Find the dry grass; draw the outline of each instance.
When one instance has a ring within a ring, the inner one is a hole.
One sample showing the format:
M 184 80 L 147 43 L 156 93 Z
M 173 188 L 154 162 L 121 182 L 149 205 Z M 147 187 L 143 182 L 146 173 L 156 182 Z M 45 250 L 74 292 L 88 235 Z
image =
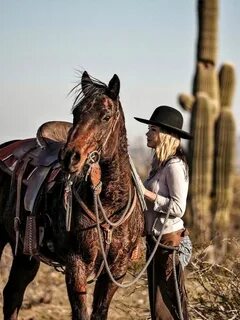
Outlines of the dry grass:
M 194 247 L 194 255 L 191 263 L 189 267 L 189 271 L 187 279 L 191 319 L 226 320 L 240 319 L 240 244 L 239 239 L 240 222 L 239 218 L 240 214 L 240 176 L 235 176 L 234 187 L 234 196 L 232 210 L 230 220 L 231 222 L 229 230 L 230 239 L 223 239 L 221 245 L 227 248 L 226 253 L 224 257 L 214 256 L 213 252 L 214 248 L 212 244 L 202 245 L 198 247 L 197 243 Z M 216 260 L 221 261 L 220 263 L 216 263 Z
M 240 247 L 237 239 L 233 239 L 228 243 L 231 247 L 231 253 L 226 258 L 224 264 L 215 264 L 206 262 L 203 258 L 208 250 L 207 247 L 196 248 L 192 261 L 187 270 L 186 275 L 186 281 L 189 300 L 189 308 L 192 320 L 227 320 L 240 319 L 240 256 L 239 252 Z M 70 319 L 70 310 L 65 287 L 64 276 L 46 265 L 42 265 L 37 277 L 27 289 L 22 309 L 20 313 L 20 320 L 57 320 Z M 134 286 L 127 289 L 119 289 L 116 294 L 110 308 L 109 317 L 110 320 L 119 320 L 136 319 L 145 320 L 149 318 L 149 311 L 147 293 L 147 284 L 146 277 L 145 277 Z M 11 255 L 8 248 L 4 253 L 0 269 L 1 280 L 0 284 L 1 290 L 8 274 L 9 264 L 11 260 Z M 135 264 L 127 277 L 126 281 L 130 281 L 137 273 L 143 262 L 140 264 Z M 91 286 L 89 292 L 89 309 L 90 307 L 93 287 Z
M 229 247 L 231 247 L 231 254 L 227 255 L 223 264 L 216 264 L 205 261 L 202 259 L 205 249 L 200 248 L 195 253 L 191 264 L 189 268 L 188 280 L 189 294 L 190 310 L 192 315 L 192 319 L 227 320 L 240 319 L 240 268 L 239 239 L 232 239 L 229 243 Z

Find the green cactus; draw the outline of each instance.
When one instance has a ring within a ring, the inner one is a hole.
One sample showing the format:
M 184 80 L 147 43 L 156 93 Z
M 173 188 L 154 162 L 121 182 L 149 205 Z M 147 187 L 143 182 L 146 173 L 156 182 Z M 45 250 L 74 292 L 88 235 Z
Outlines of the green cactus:
M 202 240 L 207 240 L 210 236 L 210 225 L 211 221 L 210 216 L 210 198 L 212 181 L 212 177 L 211 173 L 213 164 L 213 154 L 214 150 L 213 139 L 213 133 L 214 119 L 212 115 L 211 101 L 205 93 L 200 93 L 196 95 L 196 99 L 192 109 L 191 126 L 191 130 L 192 134 L 195 139 L 191 141 L 189 148 L 189 155 L 190 173 L 191 181 L 189 193 L 190 211 L 194 213 L 193 221 L 195 226 L 196 233 L 202 236 Z
M 192 91 L 193 95 L 180 94 L 179 99 L 179 103 L 184 109 L 192 111 L 191 118 L 191 130 L 193 139 L 189 146 L 190 183 L 188 207 L 188 211 L 191 215 L 191 220 L 199 240 L 205 241 L 210 239 L 212 230 L 226 230 L 229 222 L 229 216 L 233 193 L 233 164 L 235 144 L 235 129 L 234 118 L 230 107 L 232 103 L 235 82 L 234 67 L 229 64 L 224 64 L 221 69 L 218 77 L 216 69 L 217 47 L 217 34 L 218 30 L 217 26 L 218 16 L 218 0 L 198 0 L 198 9 L 199 31 L 197 49 L 197 53 L 196 70 L 194 78 Z
M 216 123 L 215 157 L 214 170 L 214 180 L 213 197 L 212 210 L 214 214 L 214 218 L 213 225 L 215 231 L 219 231 L 222 233 L 227 231 L 229 224 L 229 212 L 231 208 L 233 196 L 232 188 L 233 180 L 233 176 L 235 141 L 235 122 L 231 110 L 227 109 L 223 109 L 220 113 L 219 117 Z
M 193 104 L 195 100 L 195 97 L 191 95 L 189 95 L 182 93 L 184 94 L 180 94 L 178 99 L 179 101 L 179 103 L 182 107 L 184 109 L 187 111 L 191 111 Z
M 210 63 L 214 65 L 216 64 L 217 54 L 217 50 L 218 24 L 217 26 L 218 20 L 218 0 L 198 0 L 198 12 L 199 26 L 198 41 L 197 56 L 197 60 L 200 61 Z
M 212 101 L 211 107 L 212 109 L 212 113 L 214 117 L 217 117 L 219 110 L 219 91 L 218 76 L 215 67 L 211 64 L 204 63 L 202 62 L 198 62 L 197 65 L 196 75 L 195 75 L 193 87 L 193 94 L 195 95 L 200 92 L 204 92 L 204 93 L 208 94 L 208 96 Z
M 224 63 L 222 66 L 219 73 L 219 77 L 220 95 L 220 100 L 221 108 L 229 108 L 231 107 L 234 93 L 235 85 L 235 73 L 234 66 L 231 64 Z
M 216 122 L 215 141 L 215 154 L 214 177 L 213 200 L 212 209 L 214 216 L 214 221 L 213 225 L 215 230 L 220 230 L 225 233 L 227 231 L 229 224 L 229 212 L 231 207 L 233 195 L 232 187 L 233 183 L 233 178 L 235 153 L 235 141 L 236 131 L 234 117 L 231 108 L 235 83 L 235 78 L 234 67 L 229 64 L 223 64 L 219 73 L 220 97 L 220 101 L 221 107 L 219 116 Z

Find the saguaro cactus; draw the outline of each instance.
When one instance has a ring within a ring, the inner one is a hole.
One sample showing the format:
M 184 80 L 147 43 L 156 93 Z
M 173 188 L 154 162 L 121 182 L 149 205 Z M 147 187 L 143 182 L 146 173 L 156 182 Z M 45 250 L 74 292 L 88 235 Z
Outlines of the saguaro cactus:
M 216 231 L 218 230 L 225 235 L 229 225 L 229 211 L 231 207 L 233 194 L 232 190 L 234 162 L 235 140 L 235 123 L 231 107 L 235 81 L 234 69 L 232 65 L 228 64 L 224 64 L 221 69 L 219 74 L 220 94 L 221 92 L 220 101 L 221 107 L 219 116 L 216 122 L 215 133 L 215 152 L 214 173 L 213 196 L 213 201 L 212 208 L 214 215 L 214 222 L 213 226 Z
M 191 130 L 193 137 L 189 147 L 190 180 L 189 201 L 188 206 L 191 216 L 191 220 L 199 239 L 204 241 L 210 239 L 212 231 L 218 229 L 219 231 L 226 230 L 229 219 L 229 214 L 232 198 L 232 183 L 234 151 L 235 131 L 234 120 L 231 108 L 234 86 L 234 67 L 228 64 L 223 65 L 218 76 L 216 69 L 217 49 L 217 38 L 218 30 L 217 26 L 218 16 L 218 0 L 198 0 L 198 10 L 199 32 L 198 36 L 196 70 L 193 83 L 192 95 L 181 94 L 179 97 L 179 103 L 185 110 L 192 111 L 191 118 Z
M 191 180 L 189 194 L 189 199 L 190 211 L 192 215 L 192 220 L 196 230 L 204 239 L 210 237 L 210 227 L 211 220 L 210 211 L 210 199 L 212 179 L 212 174 L 213 138 L 213 113 L 211 107 L 211 102 L 205 93 L 197 93 L 192 109 L 191 126 L 191 131 L 195 140 L 191 141 L 189 150 L 190 170 L 190 176 Z

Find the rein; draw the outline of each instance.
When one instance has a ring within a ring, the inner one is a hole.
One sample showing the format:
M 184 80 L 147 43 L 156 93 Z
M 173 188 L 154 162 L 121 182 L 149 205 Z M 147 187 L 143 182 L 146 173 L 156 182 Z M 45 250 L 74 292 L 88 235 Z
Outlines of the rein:
M 107 260 L 107 257 L 104 252 L 104 246 L 102 236 L 101 234 L 100 221 L 97 202 L 97 195 L 94 191 L 94 203 L 97 220 L 97 228 L 99 240 L 105 266 L 106 269 L 109 276 L 113 283 L 119 287 L 123 288 L 127 288 L 136 283 L 144 273 L 154 257 L 155 254 L 157 250 L 161 240 L 164 228 L 169 217 L 171 208 L 172 208 L 172 199 L 170 199 L 170 202 L 163 225 L 163 227 L 157 239 L 157 241 L 153 250 L 144 267 L 143 268 L 133 281 L 123 284 L 116 281 L 110 269 L 110 267 Z
M 103 259 L 104 264 L 108 274 L 113 283 L 119 287 L 123 288 L 127 288 L 136 283 L 141 277 L 144 273 L 151 262 L 154 258 L 156 252 L 159 246 L 169 250 L 173 250 L 173 269 L 175 288 L 177 298 L 177 302 L 180 320 L 184 320 L 181 305 L 181 298 L 179 289 L 178 284 L 176 268 L 176 253 L 178 249 L 177 247 L 163 245 L 160 243 L 162 236 L 164 228 L 169 217 L 171 208 L 172 208 L 173 201 L 171 198 L 168 208 L 164 222 L 160 233 L 158 238 L 154 238 L 155 242 L 156 242 L 153 250 L 145 265 L 133 281 L 131 281 L 128 283 L 120 283 L 114 278 L 107 260 L 107 255 L 105 254 L 103 241 L 101 233 L 100 225 L 100 221 L 98 209 L 98 203 L 99 195 L 94 189 L 94 203 L 95 211 L 97 219 L 97 228 Z
M 132 196 L 131 193 L 131 189 L 130 187 L 129 192 L 128 202 L 124 211 L 121 215 L 120 219 L 118 221 L 114 222 L 113 222 L 109 219 L 118 213 L 115 212 L 108 217 L 102 205 L 102 203 L 99 195 L 99 191 L 96 190 L 97 196 L 97 202 L 102 214 L 104 219 L 100 221 L 100 223 L 101 227 L 107 230 L 111 227 L 115 227 L 119 226 L 125 222 L 131 215 L 136 205 L 137 198 L 137 194 L 135 189 L 133 199 L 131 204 L 131 200 Z M 73 193 L 77 201 L 81 207 L 90 219 L 95 222 L 94 224 L 86 228 L 88 229 L 93 228 L 97 226 L 97 221 L 95 213 L 90 210 L 81 198 L 77 192 L 75 188 L 73 188 Z M 87 229 L 82 230 L 83 231 Z
M 99 221 L 96 214 L 96 210 L 94 210 L 94 213 L 90 210 L 81 198 L 79 194 L 76 189 L 73 185 L 72 180 L 70 174 L 67 178 L 65 186 L 64 199 L 64 204 L 66 211 L 66 230 L 70 231 L 71 226 L 72 206 L 72 198 L 73 194 L 78 203 L 86 214 L 94 223 L 94 224 L 81 231 L 87 230 L 91 228 L 99 227 L 102 238 L 102 231 L 104 231 L 105 249 L 103 243 L 101 247 L 103 256 L 107 257 L 112 239 L 112 233 L 114 228 L 119 226 L 125 222 L 131 215 L 136 205 L 137 201 L 137 193 L 135 187 L 134 190 L 133 200 L 132 195 L 131 186 L 129 187 L 129 191 L 128 202 L 119 220 L 115 222 L 111 222 L 110 218 L 114 216 L 118 212 L 115 212 L 108 217 L 103 207 L 100 197 L 102 187 L 101 174 L 101 170 L 99 164 L 100 157 L 99 152 L 95 151 L 90 153 L 87 161 L 89 168 L 85 177 L 86 181 L 90 174 L 91 186 L 93 192 L 93 196 L 96 201 L 96 204 L 94 200 L 94 207 L 99 206 L 103 217 L 103 221 Z M 97 280 L 103 269 L 105 264 L 103 260 L 95 277 L 86 282 L 91 283 Z
M 112 222 L 107 215 L 102 205 L 100 197 L 101 189 L 102 189 L 101 172 L 99 162 L 102 151 L 116 127 L 120 114 L 118 109 L 117 112 L 117 116 L 113 121 L 110 129 L 101 147 L 97 150 L 95 150 L 88 154 L 88 157 L 86 162 L 89 166 L 87 173 L 85 177 L 85 182 L 90 174 L 91 186 L 93 191 L 94 207 L 94 214 L 83 201 L 76 190 L 72 185 L 70 176 L 66 183 L 65 191 L 70 192 L 71 196 L 66 198 L 72 199 L 72 191 L 75 198 L 88 217 L 96 223 L 92 227 L 96 227 L 97 229 L 103 261 L 97 274 L 97 278 L 100 274 L 104 266 L 109 276 L 113 283 L 122 288 L 126 288 L 137 282 L 144 273 L 154 257 L 156 251 L 162 238 L 162 232 L 170 214 L 170 210 L 172 205 L 172 200 L 171 200 L 162 229 L 158 238 L 155 246 L 148 260 L 142 270 L 134 280 L 126 284 L 122 284 L 115 280 L 111 272 L 107 259 L 108 252 L 112 237 L 112 231 L 126 221 L 132 213 L 136 205 L 137 199 L 137 195 L 136 188 L 134 188 L 134 195 L 132 203 L 130 208 L 131 198 L 131 189 L 130 187 L 128 203 L 120 219 L 116 222 Z M 70 232 L 71 210 L 68 210 L 66 220 L 66 229 Z M 99 173 L 99 179 L 95 179 L 93 174 L 95 168 Z M 102 229 L 107 230 L 107 240 L 103 238 Z M 99 213 L 99 208 L 103 216 L 103 220 L 100 220 Z M 70 204 L 65 204 L 65 208 L 70 208 Z M 104 247 L 104 239 L 105 241 L 106 247 Z M 92 280 L 90 282 L 94 281 L 96 277 Z M 133 171 L 132 174 L 134 176 Z

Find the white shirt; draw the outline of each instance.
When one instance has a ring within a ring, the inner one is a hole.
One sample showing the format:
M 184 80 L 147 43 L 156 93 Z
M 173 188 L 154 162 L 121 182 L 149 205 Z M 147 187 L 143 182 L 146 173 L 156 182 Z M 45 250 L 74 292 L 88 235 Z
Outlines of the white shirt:
M 159 168 L 155 174 L 147 179 L 144 183 L 145 187 L 151 191 L 157 194 L 155 202 L 146 201 L 148 209 L 145 212 L 146 233 L 151 235 L 153 225 L 156 218 L 160 217 L 158 225 L 158 230 L 161 231 L 166 215 L 170 201 L 170 197 L 173 200 L 169 218 L 163 231 L 164 234 L 182 229 L 184 225 L 182 218 L 185 212 L 189 181 L 186 165 L 181 159 L 174 157 L 167 162 L 165 166 Z

